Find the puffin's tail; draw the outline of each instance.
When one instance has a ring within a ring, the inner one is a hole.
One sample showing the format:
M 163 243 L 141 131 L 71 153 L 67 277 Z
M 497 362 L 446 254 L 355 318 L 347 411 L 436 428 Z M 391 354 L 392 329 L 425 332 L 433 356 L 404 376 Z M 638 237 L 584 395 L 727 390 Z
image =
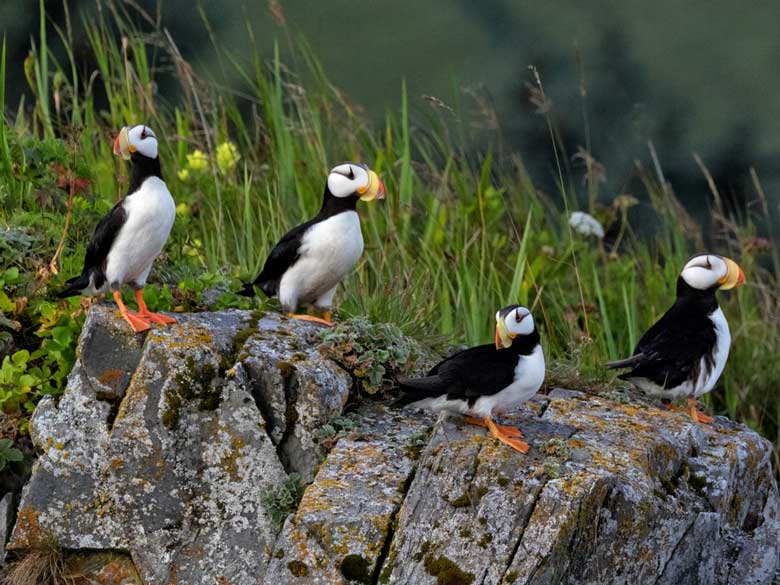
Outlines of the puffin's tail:
M 66 285 L 64 289 L 58 292 L 56 296 L 59 298 L 64 298 L 82 294 L 84 290 L 89 286 L 90 278 L 88 274 L 82 274 L 66 281 Z
M 255 295 L 254 288 L 255 284 L 253 281 L 249 283 L 242 283 L 244 284 L 243 288 L 239 290 L 237 294 L 244 296 L 250 297 Z
M 625 359 L 609 362 L 607 362 L 606 366 L 608 369 L 612 369 L 627 368 L 632 367 L 640 363 L 644 358 L 644 354 L 640 353 Z
M 398 383 L 401 390 L 401 394 L 391 405 L 395 407 L 401 407 L 427 398 L 431 398 L 446 394 L 447 390 L 447 385 L 437 375 L 426 377 L 425 378 L 399 379 Z

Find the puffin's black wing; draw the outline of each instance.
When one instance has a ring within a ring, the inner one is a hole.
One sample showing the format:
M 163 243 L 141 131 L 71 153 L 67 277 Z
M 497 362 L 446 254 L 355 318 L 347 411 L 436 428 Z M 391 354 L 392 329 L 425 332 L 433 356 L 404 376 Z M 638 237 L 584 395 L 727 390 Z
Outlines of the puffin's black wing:
M 619 376 L 623 379 L 646 378 L 663 388 L 673 388 L 687 381 L 698 377 L 702 357 L 708 357 L 710 361 L 705 363 L 705 367 L 712 368 L 712 350 L 718 339 L 713 324 L 705 312 L 683 304 L 676 304 L 665 314 L 642 336 L 631 358 L 607 364 L 609 368 L 632 367 L 630 371 Z
M 115 239 L 126 219 L 126 212 L 123 206 L 124 199 L 117 203 L 99 222 L 86 251 L 83 270 L 81 274 L 66 281 L 66 287 L 57 294 L 61 298 L 78 294 L 89 286 L 90 277 L 94 274 L 94 285 L 97 290 L 105 283 L 104 264 Z
M 462 351 L 441 362 L 434 367 L 426 378 L 399 380 L 403 394 L 396 404 L 408 404 L 426 398 L 434 397 L 446 394 L 449 399 L 462 399 L 471 401 L 481 396 L 494 395 L 512 383 L 519 355 L 507 350 L 497 350 L 493 344 L 487 344 Z
M 313 219 L 292 229 L 283 236 L 270 252 L 261 272 L 253 282 L 247 283 L 238 293 L 247 296 L 252 296 L 254 293 L 253 286 L 259 286 L 267 296 L 277 295 L 280 281 L 284 274 L 298 259 L 304 233 L 317 220 Z

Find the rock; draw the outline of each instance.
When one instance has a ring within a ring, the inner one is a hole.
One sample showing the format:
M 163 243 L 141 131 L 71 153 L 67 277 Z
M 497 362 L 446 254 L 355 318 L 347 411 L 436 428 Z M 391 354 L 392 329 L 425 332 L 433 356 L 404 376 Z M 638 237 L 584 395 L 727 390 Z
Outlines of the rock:
M 0 567 L 4 566 L 6 553 L 6 544 L 10 536 L 14 511 L 14 493 L 7 493 L 0 501 Z
M 40 456 L 24 492 L 9 547 L 18 556 L 46 555 L 53 541 L 66 551 L 66 566 L 79 562 L 121 573 L 126 584 L 292 585 L 361 583 L 435 585 L 572 583 L 769 584 L 780 566 L 780 501 L 771 466 L 771 445 L 749 429 L 719 416 L 710 428 L 692 423 L 686 415 L 660 410 L 628 392 L 599 397 L 580 390 L 557 389 L 530 402 L 502 422 L 519 425 L 533 448 L 523 456 L 455 417 L 434 418 L 409 410 L 399 411 L 365 399 L 338 423 L 353 388 L 351 377 L 322 353 L 317 325 L 237 310 L 179 316 L 180 324 L 135 336 L 109 307 L 92 307 L 80 341 L 79 357 L 60 401 L 42 400 L 31 421 L 32 436 Z M 310 481 L 300 503 L 271 501 L 294 471 Z
M 312 485 L 307 489 L 296 513 L 288 519 L 277 543 L 266 578 L 267 582 L 279 585 L 297 583 L 332 585 L 351 582 L 371 583 L 373 575 L 378 573 L 384 546 L 392 532 L 391 526 L 413 472 L 420 450 L 426 441 L 431 419 L 419 416 L 403 416 L 375 408 L 367 408 L 360 411 L 359 428 L 338 442 L 322 465 Z
M 316 432 L 332 418 L 341 413 L 349 395 L 352 380 L 347 372 L 322 356 L 317 347 L 319 342 L 316 336 L 319 326 L 298 322 L 294 335 L 290 334 L 289 326 L 276 318 L 267 317 L 259 320 L 244 344 L 239 359 L 253 381 L 252 392 L 267 422 L 270 436 L 277 446 L 282 463 L 288 471 L 297 473 L 310 482 L 327 451 L 316 441 Z

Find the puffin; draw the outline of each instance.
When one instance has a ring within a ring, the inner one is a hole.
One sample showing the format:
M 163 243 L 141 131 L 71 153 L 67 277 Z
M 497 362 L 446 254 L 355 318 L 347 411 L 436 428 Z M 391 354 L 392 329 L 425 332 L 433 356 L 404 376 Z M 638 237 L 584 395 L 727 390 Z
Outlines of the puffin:
M 699 423 L 711 423 L 714 419 L 697 409 L 696 400 L 713 388 L 723 371 L 728 357 L 731 341 L 729 326 L 716 298 L 717 290 L 730 290 L 745 283 L 745 274 L 734 260 L 715 254 L 705 253 L 693 256 L 686 263 L 677 280 L 675 302 L 667 311 L 640 339 L 631 357 L 606 364 L 609 369 L 631 368 L 619 376 L 647 394 L 661 398 L 665 409 L 686 411 L 692 420 Z M 687 398 L 688 409 L 674 408 L 672 401 Z
M 252 297 L 256 285 L 269 297 L 277 296 L 285 312 L 291 317 L 332 326 L 331 310 L 337 285 L 356 263 L 362 254 L 364 246 L 359 217 L 356 210 L 358 200 L 372 201 L 385 198 L 384 185 L 375 172 L 363 163 L 345 162 L 334 167 L 327 176 L 321 209 L 316 216 L 286 233 L 272 249 L 260 274 L 250 283 L 246 283 L 239 294 Z M 311 304 L 323 317 L 295 313 L 299 304 Z
M 152 129 L 145 125 L 123 127 L 114 141 L 113 153 L 130 162 L 131 172 L 128 192 L 98 223 L 87 249 L 81 274 L 66 281 L 66 287 L 57 294 L 61 298 L 77 295 L 99 295 L 111 291 L 123 318 L 136 333 L 150 330 L 152 323 L 165 326 L 176 322 L 174 318 L 149 311 L 144 301 L 143 290 L 152 265 L 166 243 L 176 215 L 175 203 L 163 179 L 158 153 L 158 141 Z M 121 289 L 125 284 L 134 289 L 139 312 L 129 311 L 121 299 Z
M 435 411 L 462 414 L 466 423 L 487 428 L 492 436 L 518 452 L 527 453 L 530 445 L 523 441 L 521 429 L 496 423 L 492 416 L 513 410 L 533 396 L 540 389 L 545 377 L 545 361 L 539 334 L 535 327 L 531 313 L 526 307 L 511 305 L 497 311 L 495 343 L 477 346 L 459 352 L 441 362 L 431 369 L 426 377 L 398 380 L 402 395 L 394 402 L 395 406 L 407 406 Z

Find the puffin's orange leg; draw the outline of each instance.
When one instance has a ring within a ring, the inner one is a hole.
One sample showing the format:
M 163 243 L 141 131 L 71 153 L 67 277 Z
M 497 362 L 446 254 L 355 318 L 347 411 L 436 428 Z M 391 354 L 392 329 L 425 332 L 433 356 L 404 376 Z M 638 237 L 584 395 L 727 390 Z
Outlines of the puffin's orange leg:
M 325 311 L 322 318 L 317 317 L 312 315 L 302 314 L 288 313 L 288 317 L 295 319 L 303 320 L 322 324 L 331 327 L 335 325 L 331 320 L 331 311 Z
M 678 412 L 683 412 L 687 413 L 690 411 L 687 409 L 675 406 L 671 403 L 663 403 L 663 408 L 669 411 Z
M 523 454 L 527 453 L 530 447 L 529 444 L 516 438 L 510 437 L 506 433 L 499 429 L 495 422 L 490 417 L 486 417 L 484 421 L 491 435 L 503 443 L 506 444 L 515 450 Z
M 172 324 L 178 322 L 175 318 L 149 311 L 145 303 L 143 296 L 143 290 L 138 288 L 135 292 L 135 299 L 136 297 L 140 317 L 146 321 L 162 325 Z
M 114 291 L 113 296 L 119 308 L 120 313 L 124 319 L 128 322 L 135 332 L 141 332 L 149 330 L 151 327 L 148 322 L 147 322 L 137 314 L 129 312 L 122 300 L 120 291 Z
M 714 422 L 714 418 L 698 410 L 696 406 L 696 399 L 688 397 L 688 402 L 689 412 L 693 421 L 706 424 Z
M 494 422 L 495 427 L 507 436 L 513 438 L 522 438 L 522 432 L 519 428 L 511 426 L 498 424 Z M 486 428 L 488 427 L 487 423 L 482 419 L 469 416 L 464 416 L 464 421 L 469 424 Z

